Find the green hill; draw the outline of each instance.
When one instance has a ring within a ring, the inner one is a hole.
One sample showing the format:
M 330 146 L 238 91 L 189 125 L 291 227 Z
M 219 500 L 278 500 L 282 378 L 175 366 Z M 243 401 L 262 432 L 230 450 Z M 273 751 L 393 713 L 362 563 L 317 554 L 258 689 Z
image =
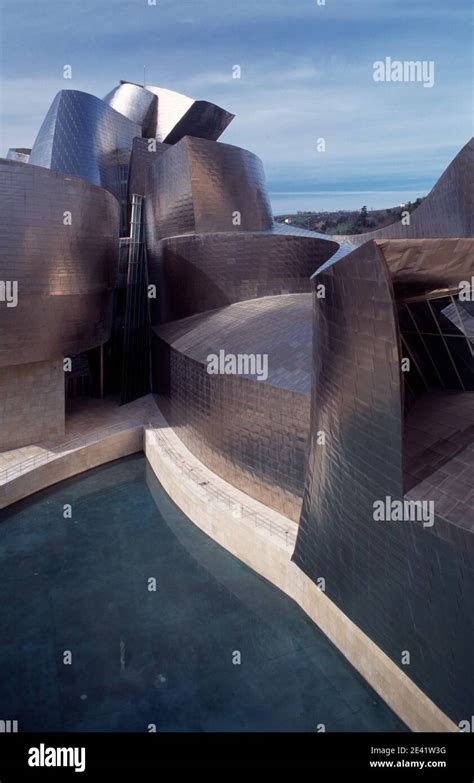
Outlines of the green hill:
M 287 223 L 299 227 L 323 233 L 339 235 L 344 234 L 358 234 L 379 229 L 401 220 L 403 211 L 413 212 L 422 202 L 422 197 L 413 202 L 408 202 L 403 207 L 399 206 L 387 209 L 369 211 L 365 205 L 359 211 L 341 210 L 333 212 L 305 212 L 299 211 L 295 214 L 285 214 L 276 216 L 275 221 L 282 223 Z

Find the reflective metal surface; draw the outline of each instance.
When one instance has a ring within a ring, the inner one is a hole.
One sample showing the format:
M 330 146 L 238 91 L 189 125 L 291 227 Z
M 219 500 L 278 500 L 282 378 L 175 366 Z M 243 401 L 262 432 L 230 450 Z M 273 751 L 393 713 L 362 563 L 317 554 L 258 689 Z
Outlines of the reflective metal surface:
M 310 277 L 317 267 L 332 254 L 335 244 L 324 240 L 254 231 L 242 233 L 222 232 L 173 237 L 149 245 L 149 266 L 150 282 L 156 284 L 159 292 L 159 299 L 152 303 L 153 323 L 182 318 L 236 302 L 281 294 L 310 292 Z
M 142 127 L 142 136 L 149 138 L 155 138 L 159 141 L 174 144 L 188 135 L 215 141 L 220 137 L 235 115 L 212 103 L 195 99 L 168 89 L 152 85 L 144 86 L 123 81 L 106 96 L 103 101 Z
M 259 158 L 246 150 L 234 146 L 188 137 L 151 159 L 150 206 L 147 210 L 147 222 L 151 241 L 177 235 L 195 233 L 259 231 L 271 228 L 273 224 L 271 205 L 267 193 L 263 166 Z
M 435 292 L 450 291 L 459 291 L 460 282 L 469 279 L 474 272 L 474 241 L 468 238 L 442 239 L 377 240 L 379 251 L 388 267 L 397 299 L 401 301 L 416 297 L 426 297 Z
M 316 268 L 337 250 L 337 244 L 310 232 L 282 232 L 275 230 L 261 161 L 250 152 L 228 145 L 187 137 L 168 149 L 146 154 L 140 169 L 143 188 L 148 194 L 146 201 L 146 228 L 150 281 L 158 287 L 159 298 L 152 306 L 153 323 L 181 318 L 243 300 L 279 294 L 309 291 L 309 278 Z
M 409 265 L 410 254 L 402 251 L 402 243 L 394 242 L 392 264 L 387 263 L 384 243 L 369 242 L 343 258 L 329 260 L 313 277 L 313 286 L 324 284 L 327 297 L 313 300 L 313 375 L 308 473 L 294 561 L 314 581 L 324 577 L 327 596 L 399 666 L 403 650 L 410 653 L 409 677 L 456 722 L 461 721 L 474 702 L 474 686 L 470 673 L 474 634 L 474 570 L 472 566 L 474 524 L 469 525 L 469 512 L 463 502 L 460 517 L 455 512 L 465 493 L 472 491 L 472 482 L 465 489 L 460 474 L 472 475 L 473 412 L 472 393 L 461 395 L 467 407 L 458 402 L 459 410 L 472 411 L 462 436 L 451 409 L 422 396 L 416 404 L 416 422 L 427 421 L 425 429 L 404 424 L 404 394 L 401 338 L 390 268 L 400 275 L 405 259 Z M 403 499 L 406 488 L 405 468 L 409 466 L 411 481 L 410 497 L 434 502 L 434 525 L 428 527 L 407 518 L 379 521 L 374 520 L 374 502 Z M 409 460 L 404 439 L 424 444 Z M 458 485 L 449 493 L 435 492 L 436 485 L 447 486 L 454 477 Z M 326 445 L 321 445 L 320 433 L 325 433 Z M 432 473 L 433 482 L 422 480 Z M 418 486 L 413 486 L 413 475 L 417 476 Z M 416 252 L 429 252 L 414 245 Z
M 122 193 L 120 165 L 127 165 L 127 158 L 130 154 L 134 137 L 142 135 L 140 125 L 131 121 L 99 99 L 86 93 L 73 90 L 62 90 L 55 98 L 40 129 L 32 149 L 29 163 L 83 179 L 110 191 L 120 202 Z M 125 162 L 120 156 L 125 149 Z
M 117 259 L 119 207 L 117 201 L 108 193 L 84 181 L 28 164 L 0 160 L 1 237 L 0 280 L 18 282 L 18 303 L 16 307 L 0 306 L 0 366 L 20 364 L 71 355 L 104 343 L 110 335 L 112 297 Z M 71 225 L 64 223 L 64 211 L 70 212 Z
M 162 153 L 169 148 L 169 145 L 153 141 L 151 144 L 149 138 L 141 138 L 137 137 L 133 141 L 130 163 L 128 186 L 128 203 L 131 204 L 133 194 L 147 196 L 152 183 L 152 179 L 149 175 L 154 158 Z
M 471 139 L 455 157 L 423 202 L 410 216 L 410 225 L 406 226 L 399 222 L 376 231 L 358 235 L 334 236 L 335 241 L 346 242 L 358 246 L 370 240 L 449 237 L 473 237 L 474 230 L 474 139 Z
M 150 282 L 156 286 L 157 300 L 151 300 L 152 323 L 156 325 L 152 343 L 154 388 L 170 422 L 191 451 L 226 480 L 297 521 L 300 511 L 305 469 L 309 408 L 310 275 L 339 248 L 337 244 L 313 232 L 282 230 L 274 224 L 261 161 L 247 150 L 189 136 L 167 149 L 150 154 L 139 141 L 135 143 L 132 164 L 136 156 L 140 172 L 136 185 L 145 192 L 146 236 Z M 239 375 L 212 375 L 207 372 L 206 356 L 222 352 L 262 355 L 268 362 L 268 379 Z
M 307 435 L 309 430 L 309 411 L 311 335 L 311 294 L 290 294 L 246 301 L 154 328 L 153 340 L 155 389 L 160 395 L 160 405 L 171 425 L 190 450 L 215 472 L 242 490 L 296 521 L 299 517 L 305 476 Z M 212 375 L 207 372 L 207 357 L 222 351 L 227 355 L 266 355 L 269 376 L 257 381 L 256 375 Z
M 81 91 L 61 91 L 53 102 L 34 144 L 29 164 L 2 160 L 0 168 L 4 220 L 0 279 L 19 281 L 18 307 L 0 307 L 0 366 L 12 366 L 68 356 L 104 343 L 109 337 L 118 248 L 120 201 L 122 233 L 128 233 L 128 209 L 133 193 L 144 197 L 149 282 L 156 286 L 157 298 L 151 300 L 153 385 L 171 425 L 193 453 L 231 483 L 296 521 L 302 509 L 294 560 L 312 580 L 325 579 L 327 596 L 399 665 L 403 649 L 411 652 L 409 676 L 455 721 L 468 718 L 474 698 L 470 667 L 474 638 L 473 516 L 471 522 L 474 414 L 469 319 L 474 313 L 467 305 L 461 321 L 453 294 L 460 281 L 474 276 L 473 208 L 473 141 L 461 151 L 405 227 L 398 224 L 370 234 L 340 238 L 340 245 L 324 236 L 274 224 L 262 164 L 253 153 L 215 141 L 234 116 L 217 106 L 161 88 L 122 83 L 102 101 Z M 403 500 L 405 491 L 418 500 L 428 491 L 436 500 L 436 519 L 432 530 L 414 522 L 374 522 L 374 502 L 388 497 Z M 144 262 L 129 275 L 131 299 L 126 314 L 115 308 L 117 334 L 128 317 L 130 359 L 147 326 L 147 270 Z M 259 380 L 251 372 L 208 373 L 208 356 L 266 356 L 268 373 Z M 403 378 L 400 365 L 407 351 L 420 377 Z M 72 214 L 72 226 L 62 222 L 66 208 Z M 403 318 L 408 314 L 416 326 L 412 333 Z M 143 135 L 157 138 L 156 151 Z M 430 365 L 440 383 L 430 382 Z M 313 299 L 308 293 L 313 272 Z
M 139 85 L 122 81 L 119 86 L 115 88 L 104 97 L 103 101 L 114 109 L 122 114 L 141 127 L 141 135 L 148 137 L 155 137 L 157 124 L 158 102 L 157 96 Z
M 176 92 L 163 88 L 147 84 L 146 89 L 158 97 L 158 121 L 155 136 L 160 141 L 174 144 L 187 135 L 216 141 L 236 116 L 214 104 L 206 101 L 197 100 Z

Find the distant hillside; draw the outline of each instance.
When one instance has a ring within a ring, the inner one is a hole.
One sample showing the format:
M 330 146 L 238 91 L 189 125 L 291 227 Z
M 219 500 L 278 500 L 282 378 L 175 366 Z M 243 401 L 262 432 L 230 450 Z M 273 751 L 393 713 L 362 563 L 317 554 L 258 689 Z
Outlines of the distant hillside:
M 339 235 L 352 234 L 359 234 L 379 229 L 401 220 L 403 211 L 413 212 L 422 202 L 424 198 L 419 198 L 414 202 L 408 202 L 403 206 L 399 206 L 387 209 L 369 211 L 365 205 L 358 211 L 351 211 L 341 210 L 334 212 L 297 212 L 297 214 L 285 214 L 274 217 L 277 222 L 290 224 L 298 227 L 323 233 Z

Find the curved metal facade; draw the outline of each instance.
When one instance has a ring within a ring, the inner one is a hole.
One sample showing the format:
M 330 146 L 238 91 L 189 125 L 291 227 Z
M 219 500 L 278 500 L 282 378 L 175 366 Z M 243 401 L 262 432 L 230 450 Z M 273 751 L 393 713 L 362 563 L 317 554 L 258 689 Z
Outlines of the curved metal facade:
M 141 125 L 131 121 L 96 97 L 83 92 L 72 90 L 62 90 L 55 98 L 40 129 L 31 152 L 30 163 L 85 180 L 109 191 L 120 201 L 122 197 L 121 176 L 119 166 L 127 164 L 134 137 L 141 135 Z M 124 151 L 125 158 L 120 154 Z
M 404 652 L 411 656 L 405 673 L 457 723 L 471 713 L 474 697 L 473 681 L 470 673 L 474 634 L 474 606 L 473 531 L 464 505 L 464 520 L 453 514 L 454 504 L 440 503 L 425 481 L 409 497 L 436 498 L 434 524 L 426 526 L 409 518 L 378 520 L 374 517 L 374 503 L 404 500 L 404 438 L 415 437 L 425 449 L 424 461 L 447 488 L 450 474 L 441 468 L 449 465 L 459 476 L 455 502 L 463 497 L 462 473 L 472 471 L 472 460 L 467 459 L 473 437 L 462 440 L 458 428 L 442 418 L 409 433 L 404 422 L 401 338 L 392 279 L 382 243 L 372 242 L 364 245 L 341 260 L 330 261 L 314 275 L 313 283 L 326 286 L 326 299 L 314 298 L 313 343 L 313 378 L 311 400 L 311 425 L 308 471 L 294 562 L 314 581 L 325 578 L 327 596 L 401 667 Z M 428 415 L 425 402 L 416 414 L 420 422 Z M 471 397 L 464 395 L 466 415 L 473 407 Z M 418 482 L 423 481 L 425 465 L 418 463 Z M 320 433 L 326 433 L 326 445 L 321 445 Z M 436 453 L 436 440 L 443 448 Z M 446 439 L 451 429 L 454 438 Z
M 122 388 L 131 396 L 148 388 L 148 328 L 151 308 L 153 388 L 171 425 L 194 454 L 232 484 L 294 520 L 301 520 L 293 560 L 313 581 L 324 578 L 328 597 L 396 663 L 409 651 L 409 677 L 455 721 L 469 718 L 474 700 L 470 663 L 474 641 L 473 501 L 474 339 L 472 299 L 461 307 L 454 295 L 461 282 L 473 277 L 473 141 L 461 151 L 405 227 L 398 224 L 370 234 L 341 238 L 341 246 L 324 236 L 274 224 L 261 161 L 250 152 L 216 141 L 234 116 L 220 107 L 163 89 L 123 82 L 102 100 L 79 91 L 62 91 L 57 95 L 38 134 L 28 163 L 0 161 L 1 195 L 4 219 L 0 281 L 18 282 L 18 305 L 0 308 L 0 360 L 5 444 L 64 431 L 62 358 L 103 344 L 110 338 L 113 294 L 117 272 L 120 201 L 122 234 L 128 231 L 128 206 L 135 193 L 133 232 L 121 245 L 127 256 L 127 292 L 116 297 L 114 356 L 126 357 Z M 427 493 L 436 499 L 435 520 L 427 529 L 417 521 L 374 521 L 375 502 L 421 500 Z M 267 362 L 264 374 L 222 366 L 216 374 L 209 371 L 210 356 Z M 406 353 L 416 368 L 409 381 L 400 368 Z M 148 283 L 155 284 L 158 299 L 148 302 Z M 143 232 L 141 196 L 145 198 L 145 238 Z M 9 157 L 26 156 L 27 150 L 16 150 Z
M 428 238 L 470 237 L 474 236 L 474 139 L 471 139 L 455 157 L 423 202 L 411 215 L 410 225 L 406 226 L 399 222 L 375 231 L 357 235 L 335 236 L 335 240 L 343 243 L 347 242 L 355 246 L 359 246 L 370 240 Z
M 140 86 L 132 83 L 125 82 L 121 82 L 119 86 L 115 88 L 104 97 L 103 101 L 115 110 L 125 116 L 134 123 L 140 125 L 142 135 L 148 137 L 154 137 L 156 132 L 158 107 L 158 100 L 157 96 Z
M 261 162 L 255 155 L 236 147 L 194 138 L 186 138 L 168 149 L 146 154 L 145 171 L 142 176 L 148 196 L 146 203 L 146 232 L 150 282 L 157 286 L 159 298 L 152 306 L 152 323 L 158 323 L 181 318 L 247 299 L 284 294 L 309 291 L 309 278 L 316 268 L 337 250 L 337 244 L 309 232 L 294 234 L 275 230 Z
M 131 204 L 132 196 L 135 195 L 145 196 L 149 195 L 152 179 L 149 175 L 155 157 L 168 149 L 170 145 L 154 141 L 152 146 L 148 138 L 141 138 L 137 137 L 133 141 L 132 151 L 130 160 L 130 164 L 128 184 L 128 203 Z
M 146 240 L 150 283 L 155 285 L 159 297 L 151 303 L 151 320 L 155 326 L 152 343 L 154 387 L 169 421 L 192 452 L 226 480 L 297 521 L 300 510 L 305 467 L 309 409 L 308 376 L 303 367 L 308 364 L 308 299 L 311 274 L 337 250 L 338 244 L 311 232 L 283 231 L 274 226 L 261 160 L 244 149 L 188 136 L 168 149 L 144 154 L 143 144 L 136 143 L 137 156 L 141 154 L 142 188 L 146 193 Z M 240 375 L 209 375 L 203 352 L 252 352 L 252 344 L 257 354 L 264 354 L 274 370 L 265 382 Z M 291 366 L 295 372 L 293 387 L 289 382 Z
M 400 300 L 440 293 L 444 291 L 459 291 L 460 282 L 469 278 L 474 271 L 474 260 L 472 239 L 464 238 L 445 238 L 441 239 L 379 240 L 376 244 L 387 265 L 395 291 L 396 299 Z
M 261 231 L 272 228 L 273 223 L 271 205 L 267 194 L 263 165 L 257 156 L 240 148 L 206 140 L 187 137 L 151 160 L 147 221 L 150 243 L 168 237 L 194 233 Z
M 299 517 L 305 477 L 309 423 L 309 412 L 311 333 L 311 294 L 297 294 L 262 298 L 243 302 L 154 328 L 155 389 L 160 395 L 160 405 L 170 424 L 189 449 L 212 470 L 243 491 L 296 521 Z M 268 376 L 260 380 L 254 375 L 213 375 L 208 372 L 208 355 L 224 355 L 267 356 Z
M 160 142 L 175 144 L 186 136 L 191 136 L 215 141 L 219 138 L 233 119 L 233 114 L 210 102 L 195 99 L 168 89 L 151 85 L 145 86 L 123 81 L 104 97 L 103 101 L 134 122 L 140 124 L 143 137 L 155 138 Z
M 231 233 L 219 232 L 169 238 L 149 247 L 149 268 L 150 282 L 156 284 L 160 295 L 156 304 L 152 304 L 152 315 L 154 323 L 179 319 L 241 301 L 291 293 L 310 293 L 310 277 L 318 267 L 331 256 L 337 246 L 333 243 L 315 238 L 286 235 L 280 236 L 272 232 Z
M 216 141 L 234 118 L 233 114 L 210 102 L 195 99 L 167 89 L 147 84 L 146 89 L 158 97 L 158 118 L 155 136 L 159 141 L 174 144 L 186 136 L 191 136 Z
M 18 282 L 18 303 L 16 307 L 0 307 L 0 366 L 23 364 L 77 353 L 104 343 L 110 335 L 112 298 L 117 260 L 119 205 L 110 194 L 86 182 L 32 165 L 3 160 L 0 162 L 2 229 L 2 256 L 0 260 L 0 279 Z M 64 224 L 64 211 L 70 212 L 72 225 Z

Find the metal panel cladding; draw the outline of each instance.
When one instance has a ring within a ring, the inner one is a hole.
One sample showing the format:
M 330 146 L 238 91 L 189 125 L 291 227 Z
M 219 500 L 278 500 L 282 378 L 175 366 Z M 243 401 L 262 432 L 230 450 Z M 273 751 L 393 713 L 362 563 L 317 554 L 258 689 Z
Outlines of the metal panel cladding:
M 212 470 L 243 491 L 296 521 L 299 517 L 306 469 L 306 447 L 309 428 L 309 410 L 311 331 L 311 293 L 254 299 L 167 324 L 154 329 L 155 389 L 160 395 L 160 405 L 168 421 L 188 448 Z M 209 374 L 208 365 L 209 354 L 264 356 L 267 361 L 265 374 L 258 377 L 251 374 Z
M 139 85 L 122 81 L 120 85 L 115 88 L 104 97 L 103 101 L 118 112 L 122 114 L 135 123 L 141 126 L 143 136 L 151 137 L 155 137 L 157 122 L 158 100 L 157 96 Z
M 161 87 L 147 85 L 146 89 L 158 97 L 158 119 L 155 136 L 159 141 L 174 144 L 187 135 L 216 141 L 234 118 L 233 114 L 212 103 L 195 99 Z
M 310 278 L 314 271 L 332 255 L 337 247 L 336 243 L 314 237 L 280 234 L 270 231 L 238 233 L 224 232 L 173 237 L 159 242 L 149 249 L 149 264 L 150 282 L 156 284 L 160 295 L 158 305 L 152 304 L 153 316 L 156 307 L 159 313 L 153 321 L 179 319 L 236 302 L 281 294 L 310 293 Z
M 130 205 L 133 195 L 149 196 L 153 182 L 149 183 L 149 173 L 154 159 L 168 149 L 170 145 L 165 144 L 146 138 L 142 138 L 136 137 L 133 142 L 130 164 L 128 184 L 128 201 Z
M 403 502 L 402 449 L 403 419 L 400 336 L 390 272 L 377 243 L 368 243 L 339 261 L 330 260 L 314 277 L 314 285 L 325 285 L 325 298 L 314 297 L 313 346 L 313 372 L 309 464 L 294 562 L 314 581 L 324 578 L 326 595 L 394 661 L 444 711 L 457 723 L 471 714 L 474 697 L 472 671 L 472 650 L 474 646 L 474 571 L 472 567 L 473 531 L 452 524 L 450 538 L 438 535 L 436 520 L 431 528 L 416 520 L 390 518 L 381 521 L 374 513 L 375 503 Z
M 474 137 L 459 152 L 442 175 L 431 191 L 421 204 L 410 216 L 410 222 L 404 225 L 401 221 L 375 231 L 357 235 L 333 237 L 339 241 L 346 241 L 358 246 L 370 240 L 391 239 L 468 237 L 474 236 Z
M 102 344 L 109 338 L 113 287 L 115 283 L 118 245 L 119 205 L 115 198 L 105 191 L 86 182 L 28 164 L 2 160 L 0 164 L 0 195 L 2 216 L 1 239 L 0 280 L 17 282 L 17 307 L 0 306 L 0 366 L 36 362 L 65 355 L 71 355 Z
M 150 197 L 152 208 L 147 210 L 147 224 L 154 222 L 156 235 L 160 238 L 190 233 L 233 231 L 250 231 L 270 229 L 273 224 L 272 209 L 266 189 L 265 177 L 262 163 L 258 157 L 252 153 L 234 146 L 187 137 L 157 157 L 152 163 Z
M 119 167 L 122 163 L 118 151 L 124 150 L 131 151 L 134 137 L 141 135 L 141 126 L 131 121 L 96 97 L 83 92 L 71 90 L 63 90 L 58 93 L 51 106 L 40 129 L 34 144 L 29 163 L 73 176 L 79 177 L 91 183 L 108 190 L 120 200 L 121 188 Z

